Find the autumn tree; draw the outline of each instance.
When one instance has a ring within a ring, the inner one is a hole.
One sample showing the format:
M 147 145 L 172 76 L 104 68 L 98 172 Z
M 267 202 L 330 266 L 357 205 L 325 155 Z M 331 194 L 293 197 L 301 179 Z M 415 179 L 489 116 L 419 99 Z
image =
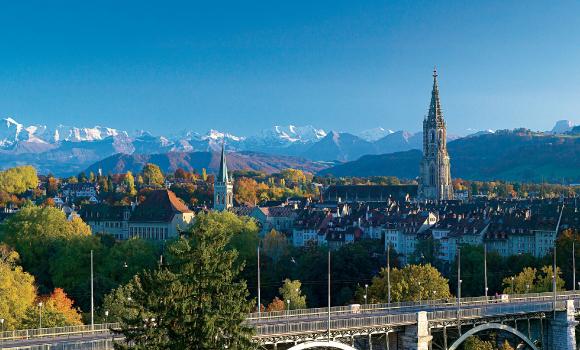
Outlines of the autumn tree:
M 190 177 L 190 174 L 187 172 L 182 168 L 177 168 L 174 173 L 174 177 L 177 179 L 186 179 Z
M 18 258 L 18 254 L 5 245 L 0 244 L 0 315 L 4 320 L 4 329 L 9 330 L 19 328 L 24 317 L 29 307 L 33 305 L 36 297 L 36 289 L 34 285 L 34 277 L 23 271 L 22 267 L 17 265 Z
M 284 311 L 286 308 L 285 302 L 277 297 L 275 297 L 270 304 L 269 303 L 266 309 L 267 312 L 275 312 Z
M 488 341 L 481 340 L 479 337 L 475 336 L 469 336 L 465 341 L 463 345 L 463 349 L 466 350 L 494 350 L 494 346 L 492 342 Z
M 252 179 L 243 177 L 235 180 L 234 191 L 234 196 L 237 202 L 252 206 L 257 204 L 257 182 Z
M 38 185 L 38 179 L 36 169 L 31 166 L 18 166 L 20 167 L 10 168 L 4 171 L 0 171 L 0 192 L 5 192 L 11 194 L 20 194 L 26 191 L 26 190 L 36 188 Z
M 143 168 L 142 173 L 143 180 L 145 184 L 152 186 L 157 186 L 161 187 L 164 183 L 164 177 L 159 166 L 151 163 L 147 163 Z
M 290 168 L 282 170 L 280 174 L 285 181 L 285 184 L 302 184 L 306 182 L 307 181 L 307 177 L 305 173 L 301 170 L 294 169 Z M 311 176 L 310 174 L 310 178 L 311 180 Z
M 125 186 L 126 190 L 126 193 L 131 196 L 135 196 L 136 195 L 135 180 L 133 175 L 131 171 L 127 171 L 127 172 L 124 177 L 123 182 Z
M 23 328 L 37 328 L 39 324 L 39 307 L 42 307 L 42 328 L 52 327 L 73 326 L 82 324 L 81 316 L 78 310 L 73 307 L 73 302 L 61 288 L 56 288 L 49 296 L 37 298 L 34 304 L 29 307 L 22 322 Z M 43 306 L 38 306 L 40 302 Z

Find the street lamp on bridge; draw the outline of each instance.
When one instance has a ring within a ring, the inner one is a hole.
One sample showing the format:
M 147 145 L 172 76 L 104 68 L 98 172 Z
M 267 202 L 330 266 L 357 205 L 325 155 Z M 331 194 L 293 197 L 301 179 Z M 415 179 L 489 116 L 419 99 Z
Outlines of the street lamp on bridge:
M 39 329 L 43 328 L 42 327 L 42 312 L 43 302 L 39 302 L 38 304 L 39 310 Z

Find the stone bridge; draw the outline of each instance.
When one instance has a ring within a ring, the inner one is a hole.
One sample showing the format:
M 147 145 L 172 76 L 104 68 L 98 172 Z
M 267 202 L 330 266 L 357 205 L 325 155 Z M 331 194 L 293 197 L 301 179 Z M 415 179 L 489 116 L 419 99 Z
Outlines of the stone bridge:
M 555 299 L 552 293 L 516 295 L 501 299 L 489 298 L 464 298 L 457 304 L 457 299 L 385 304 L 355 305 L 331 308 L 329 313 L 327 308 L 293 310 L 284 312 L 250 314 L 246 321 L 256 329 L 254 340 L 261 349 L 284 350 L 318 349 L 421 350 L 435 349 L 452 350 L 459 349 L 468 336 L 496 332 L 499 340 L 508 339 L 520 349 L 550 349 L 567 350 L 576 349 L 575 329 L 580 308 L 580 292 L 560 292 Z M 39 350 L 95 349 L 103 350 L 112 349 L 113 340 L 122 341 L 110 332 L 108 328 L 115 328 L 116 324 L 8 332 L 0 333 L 0 349 Z

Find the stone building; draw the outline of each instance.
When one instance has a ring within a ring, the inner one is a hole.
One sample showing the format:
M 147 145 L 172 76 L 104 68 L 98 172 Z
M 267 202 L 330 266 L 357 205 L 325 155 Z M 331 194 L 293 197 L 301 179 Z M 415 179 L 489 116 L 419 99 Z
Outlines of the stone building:
M 450 159 L 448 155 L 446 143 L 446 127 L 440 102 L 437 78 L 437 72 L 435 69 L 433 75 L 434 80 L 432 94 L 429 111 L 423 122 L 423 157 L 420 165 L 419 188 L 419 198 L 433 200 L 447 200 L 453 198 L 453 191 L 450 172 Z

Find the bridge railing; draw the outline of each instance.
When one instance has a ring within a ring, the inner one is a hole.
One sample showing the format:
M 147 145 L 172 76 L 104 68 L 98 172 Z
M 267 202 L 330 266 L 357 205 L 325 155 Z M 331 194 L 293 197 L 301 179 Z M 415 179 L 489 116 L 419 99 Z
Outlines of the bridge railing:
M 330 326 L 332 330 L 351 329 L 385 325 L 400 325 L 417 323 L 417 313 L 411 313 L 409 314 L 402 314 L 372 317 L 359 317 L 355 318 L 331 319 Z M 328 329 L 328 320 L 318 320 L 316 321 L 293 322 L 259 325 L 256 326 L 256 336 L 276 335 L 300 333 L 300 334 L 324 331 Z
M 108 332 L 112 328 L 116 328 L 120 325 L 116 323 L 107 323 L 105 324 L 95 324 L 94 326 L 88 325 L 71 326 L 47 328 L 18 330 L 0 332 L 0 340 L 7 341 L 11 340 L 26 339 L 52 337 L 61 337 L 66 336 L 68 337 L 81 335 Z
M 478 308 L 463 309 L 457 310 L 434 311 L 426 313 L 429 320 L 446 320 L 458 318 L 465 318 L 463 319 L 496 316 L 522 314 L 536 312 L 544 312 L 553 311 L 554 302 L 540 302 L 542 303 L 522 304 L 517 303 L 507 304 L 494 304 Z M 557 309 L 563 309 L 565 306 L 565 301 L 557 301 L 556 306 Z
M 428 310 L 434 307 L 443 307 L 457 304 L 457 298 L 449 298 L 445 299 L 426 300 L 406 302 L 380 303 L 376 304 L 358 305 L 355 307 L 352 305 L 335 307 L 331 307 L 331 314 L 335 315 L 347 313 L 369 313 L 394 309 L 403 309 L 408 308 Z M 461 298 L 460 302 L 462 306 L 473 306 L 484 305 L 492 303 L 522 303 L 537 302 L 553 300 L 553 292 L 547 292 L 545 293 L 513 294 L 504 299 L 493 297 L 475 297 Z M 247 320 L 251 321 L 264 320 L 272 320 L 280 318 L 322 317 L 328 313 L 328 308 L 315 308 L 291 310 L 271 312 L 253 313 L 249 314 Z M 557 300 L 565 300 L 573 296 L 580 298 L 580 291 L 563 291 L 558 293 Z

